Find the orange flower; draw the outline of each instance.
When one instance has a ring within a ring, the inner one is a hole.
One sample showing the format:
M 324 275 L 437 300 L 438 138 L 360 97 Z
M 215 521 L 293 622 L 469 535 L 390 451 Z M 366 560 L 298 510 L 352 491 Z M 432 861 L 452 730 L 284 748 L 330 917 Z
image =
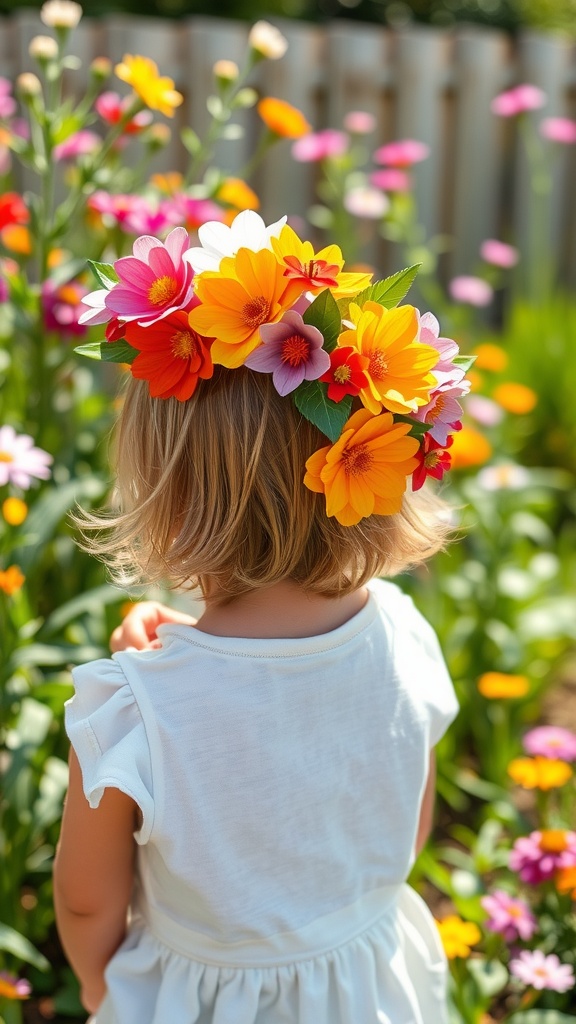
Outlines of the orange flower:
M 188 313 L 179 310 L 145 328 L 134 322 L 127 323 L 125 330 L 125 339 L 140 352 L 131 365 L 132 375 L 137 379 L 148 380 L 150 396 L 163 398 L 174 397 L 181 401 L 187 400 L 194 392 L 199 379 L 209 379 L 213 373 L 213 366 L 210 352 L 209 339 L 200 336 L 190 326 Z
M 572 899 L 576 901 L 576 866 L 570 866 L 568 867 L 560 868 L 556 874 L 555 879 L 555 884 L 558 891 L 564 894 L 570 894 Z
M 479 928 L 472 922 L 466 922 L 456 915 L 449 915 L 440 921 L 436 921 L 440 936 L 446 955 L 450 959 L 460 958 L 464 959 L 470 957 L 471 947 L 480 941 L 482 936 Z
M 460 430 L 453 434 L 453 444 L 451 448 L 451 464 L 453 469 L 464 469 L 484 464 L 491 457 L 493 449 L 485 436 L 472 427 L 465 426 Z
M 217 191 L 216 197 L 218 201 L 232 206 L 237 210 L 258 210 L 260 206 L 260 202 L 258 196 L 242 179 L 231 177 L 225 180 Z
M 343 525 L 354 525 L 371 514 L 388 515 L 400 512 L 407 477 L 417 467 L 417 460 L 414 456 L 420 444 L 416 438 L 407 436 L 411 426 L 406 423 L 394 423 L 392 415 L 388 411 L 373 417 L 368 410 L 361 409 L 348 419 L 337 442 L 315 452 L 307 461 L 304 483 L 310 490 L 326 495 L 326 515 L 333 516 Z
M 13 565 L 8 568 L 0 572 L 0 590 L 9 596 L 19 591 L 25 581 L 25 577 L 16 565 Z
M 508 364 L 508 356 L 504 349 L 498 345 L 491 343 L 484 343 L 477 346 L 472 350 L 472 354 L 476 356 L 476 360 L 474 364 L 474 368 L 480 370 L 486 370 L 495 372 L 499 372 L 504 370 Z
M 312 128 L 300 110 L 285 101 L 272 97 L 266 97 L 258 102 L 257 109 L 262 120 L 271 132 L 280 137 L 297 139 L 310 132 Z
M 526 414 L 532 411 L 536 405 L 538 400 L 536 392 L 529 387 L 519 383 L 513 382 L 499 384 L 494 390 L 493 395 L 494 400 L 503 408 L 508 412 L 519 415 Z
M 517 698 L 526 696 L 529 690 L 529 682 L 526 676 L 518 675 L 513 675 L 497 672 L 487 672 L 480 677 L 477 684 L 479 691 L 486 699 Z
M 7 497 L 2 504 L 2 511 L 5 521 L 12 526 L 20 526 L 25 520 L 28 512 L 28 508 L 26 504 L 22 499 L 15 497 Z
M 126 54 L 122 63 L 116 65 L 115 70 L 116 76 L 129 85 L 149 109 L 158 110 L 166 116 L 173 117 L 175 108 L 183 102 L 183 96 L 174 89 L 174 81 L 170 78 L 160 76 L 157 65 L 152 59 L 138 55 L 134 56 Z
M 436 385 L 436 378 L 429 371 L 438 363 L 439 353 L 435 348 L 422 344 L 418 340 L 418 317 L 416 309 L 408 304 L 389 310 L 377 303 L 369 301 L 361 308 L 354 303 L 350 303 L 350 318 L 355 326 L 341 334 L 337 344 L 343 347 L 351 346 L 370 359 L 366 372 L 370 385 L 360 392 L 361 401 L 370 412 L 375 415 L 385 408 L 394 413 L 409 414 L 428 403 L 431 389 Z
M 537 756 L 533 758 L 524 757 L 515 759 L 508 765 L 508 774 L 516 783 L 528 789 L 538 789 L 546 791 L 553 788 L 558 788 L 566 783 L 573 773 L 569 764 L 564 761 Z
M 373 273 L 343 273 L 344 260 L 340 248 L 336 245 L 329 245 L 315 254 L 312 244 L 308 241 L 302 241 L 289 225 L 284 225 L 278 238 L 271 238 L 272 247 L 277 258 L 284 266 L 284 275 L 289 279 L 300 283 L 301 287 L 316 294 L 326 288 L 330 288 L 334 298 L 337 299 L 356 295 L 371 283 Z
M 156 187 L 160 192 L 168 196 L 174 196 L 182 189 L 184 181 L 183 175 L 179 172 L 154 173 L 150 179 L 150 183 Z
M 4 226 L 0 232 L 0 237 L 3 244 L 6 249 L 19 255 L 29 256 L 32 252 L 32 242 L 30 232 L 26 226 L 15 224 L 12 224 Z
M 231 369 L 240 366 L 246 358 L 260 343 L 259 329 L 262 324 L 277 322 L 300 294 L 301 286 L 287 281 L 283 274 L 284 268 L 269 249 L 255 251 L 240 247 L 235 257 L 223 257 L 218 271 L 205 271 L 195 279 L 196 293 L 202 304 L 189 312 L 190 325 L 202 335 L 217 337 L 212 346 L 212 360 Z

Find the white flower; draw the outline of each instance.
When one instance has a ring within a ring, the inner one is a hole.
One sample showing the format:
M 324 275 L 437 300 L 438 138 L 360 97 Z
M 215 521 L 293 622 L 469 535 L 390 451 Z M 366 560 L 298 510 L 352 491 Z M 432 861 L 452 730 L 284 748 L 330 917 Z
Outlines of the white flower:
M 508 490 L 519 490 L 529 486 L 531 478 L 529 471 L 520 465 L 513 463 L 501 463 L 496 465 L 483 468 L 477 475 L 477 483 L 485 490 L 491 491 Z
M 351 189 L 347 192 L 344 198 L 344 207 L 350 213 L 360 218 L 371 219 L 381 219 L 389 208 L 390 203 L 386 195 L 381 191 L 365 186 L 359 186 Z
M 262 20 L 255 23 L 252 27 L 249 34 L 248 41 L 249 46 L 264 58 L 275 60 L 283 57 L 288 47 L 288 43 L 286 39 L 278 29 L 266 21 Z
M 201 246 L 192 248 L 183 254 L 183 259 L 190 263 L 197 274 L 207 270 L 218 271 L 222 257 L 234 256 L 240 248 L 246 248 L 256 252 L 266 248 L 271 249 L 270 239 L 278 237 L 287 219 L 286 216 L 267 227 L 261 217 L 253 211 L 247 210 L 238 214 L 230 226 L 217 221 L 207 222 L 197 230 Z
M 109 293 L 108 289 L 98 289 L 82 297 L 82 304 L 91 308 L 81 314 L 78 318 L 78 323 L 84 325 L 94 325 L 108 322 L 112 317 L 112 313 L 105 305 L 105 300 Z
M 34 446 L 33 439 L 30 435 L 17 435 L 14 429 L 9 425 L 0 426 L 0 486 L 10 482 L 19 488 L 28 489 L 34 477 L 41 479 L 48 479 L 51 471 L 48 467 L 53 461 L 52 456 L 43 450 Z
M 77 26 L 82 16 L 83 11 L 81 6 L 73 0 L 49 0 L 42 7 L 40 11 L 40 16 L 42 21 L 46 26 L 54 28 L 66 28 L 71 29 Z
M 25 98 L 39 96 L 42 92 L 42 85 L 38 76 L 30 72 L 25 72 L 18 75 L 16 79 L 16 87 L 18 92 Z
M 31 57 L 38 60 L 50 60 L 55 59 L 58 55 L 58 45 L 56 41 L 53 37 L 49 36 L 37 35 L 30 41 L 28 53 Z
M 220 59 L 213 65 L 213 73 L 216 78 L 226 82 L 234 82 L 239 76 L 239 67 L 234 61 L 226 59 Z

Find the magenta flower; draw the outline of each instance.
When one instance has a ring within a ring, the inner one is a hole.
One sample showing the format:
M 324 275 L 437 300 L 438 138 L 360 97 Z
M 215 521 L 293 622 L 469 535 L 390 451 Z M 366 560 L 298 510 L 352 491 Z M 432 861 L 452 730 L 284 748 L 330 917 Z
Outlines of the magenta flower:
M 376 118 L 373 114 L 363 111 L 351 111 L 344 116 L 343 123 L 345 130 L 351 134 L 359 135 L 368 134 L 375 130 L 377 122 Z
M 132 103 L 131 96 L 122 97 L 114 91 L 107 91 L 98 96 L 94 104 L 96 111 L 105 122 L 110 125 L 117 125 L 125 115 Z M 150 110 L 144 110 L 137 113 L 126 124 L 122 130 L 127 134 L 134 134 L 140 132 L 152 122 L 153 116 Z
M 505 414 L 501 406 L 488 397 L 480 395 L 469 395 L 466 405 L 467 413 L 471 416 L 479 423 L 484 426 L 490 427 L 498 425 L 503 419 Z
M 562 964 L 556 954 L 545 955 L 542 951 L 538 950 L 522 950 L 517 957 L 511 960 L 509 966 L 511 973 L 526 985 L 538 990 L 548 989 L 557 992 L 567 992 L 574 986 L 575 978 L 572 966 L 568 964 Z
M 330 369 L 330 356 L 322 347 L 324 339 L 320 331 L 315 327 L 305 324 L 301 315 L 289 309 L 278 323 L 264 325 L 259 329 L 263 344 L 251 353 L 245 361 L 246 367 L 259 372 L 272 372 L 274 385 L 279 393 L 283 396 L 293 391 L 305 380 L 315 380 Z
M 4 77 L 0 77 L 0 118 L 5 119 L 12 117 L 16 111 L 17 105 L 15 100 L 12 95 L 12 83 Z
M 410 177 L 406 171 L 400 168 L 391 167 L 372 172 L 369 176 L 369 180 L 372 185 L 385 191 L 394 192 L 406 192 L 410 191 L 411 185 Z
M 576 121 L 571 119 L 559 117 L 544 118 L 539 127 L 541 136 L 551 141 L 567 145 L 576 143 Z
M 388 197 L 378 190 L 370 187 L 362 186 L 351 188 L 344 196 L 343 205 L 348 212 L 359 218 L 366 219 L 380 219 L 388 211 L 390 204 Z
M 224 210 L 210 199 L 192 197 L 180 192 L 170 199 L 166 199 L 166 207 L 170 206 L 172 210 L 171 216 L 177 217 L 176 223 L 182 223 L 188 231 L 195 231 L 208 221 L 215 222 L 223 222 L 225 218 Z
M 126 321 L 136 320 L 143 324 L 151 324 L 177 310 L 185 308 L 193 298 L 192 282 L 194 274 L 191 266 L 181 258 L 189 247 L 189 235 L 183 227 L 175 227 L 163 242 L 147 234 L 135 240 L 133 247 L 133 256 L 124 257 L 116 261 L 114 266 L 120 280 L 107 294 L 104 304 L 110 312 L 110 316 L 115 315 Z
M 490 915 L 485 925 L 489 930 L 502 935 L 505 941 L 513 942 L 520 938 L 525 941 L 529 940 L 536 931 L 538 926 L 537 922 L 528 905 L 522 900 L 511 896 L 503 890 L 494 890 L 492 894 L 482 897 L 480 901 L 483 908 Z
M 494 114 L 505 117 L 513 117 L 526 112 L 540 108 L 545 105 L 547 98 L 546 94 L 540 89 L 530 84 L 521 84 L 496 96 L 492 101 L 490 107 Z
M 123 228 L 126 220 L 135 210 L 140 209 L 145 202 L 142 197 L 125 194 L 112 195 L 103 190 L 96 190 L 88 200 L 88 207 L 101 215 L 105 224 L 111 227 L 118 225 Z
M 541 756 L 553 759 L 558 759 L 570 762 L 576 760 L 576 734 L 562 727 L 550 726 L 541 726 L 533 729 L 524 735 L 522 743 L 526 752 L 534 756 Z
M 294 159 L 299 162 L 316 162 L 324 160 L 330 157 L 339 156 L 347 151 L 349 142 L 347 135 L 343 132 L 331 128 L 317 132 L 312 132 L 296 140 L 293 145 L 291 152 Z
M 23 489 L 28 489 L 31 485 L 33 478 L 42 479 L 48 479 L 51 473 L 49 466 L 53 461 L 52 456 L 40 448 L 34 447 L 33 438 L 27 435 L 17 435 L 14 429 L 9 425 L 0 426 L 0 486 L 10 482 Z
M 535 886 L 553 877 L 559 868 L 576 866 L 576 833 L 564 830 L 545 830 L 533 832 L 516 840 L 510 852 L 509 869 L 518 873 L 522 881 Z
M 449 285 L 449 291 L 452 298 L 456 301 L 463 302 L 476 307 L 482 307 L 486 306 L 491 302 L 494 293 L 492 288 L 484 279 L 474 276 L 466 276 L 464 275 L 453 278 Z
M 519 257 L 518 251 L 515 247 L 494 239 L 487 239 L 482 244 L 480 248 L 480 255 L 484 261 L 498 267 L 507 268 L 511 268 L 517 264 Z
M 430 147 L 421 141 L 409 139 L 404 139 L 386 144 L 375 151 L 373 157 L 376 163 L 398 168 L 406 168 L 427 158 L 430 153 Z
M 53 156 L 56 161 L 69 160 L 77 159 L 78 157 L 92 153 L 101 146 L 101 138 L 95 133 L 88 130 L 80 130 L 70 136 L 60 144 L 55 146 L 53 152 Z
M 179 223 L 181 219 L 177 210 L 171 201 L 163 201 L 156 207 L 148 201 L 142 198 L 140 202 L 133 205 L 124 218 L 123 225 L 123 230 L 137 235 L 161 235 Z
M 86 333 L 87 327 L 79 322 L 80 316 L 86 311 L 86 307 L 82 301 L 88 290 L 77 282 L 72 282 L 58 287 L 49 279 L 42 284 L 41 297 L 44 324 L 47 330 L 57 331 L 65 335 L 73 335 L 80 336 Z
M 8 284 L 4 278 L 0 276 L 0 304 L 7 302 L 9 297 L 9 288 Z

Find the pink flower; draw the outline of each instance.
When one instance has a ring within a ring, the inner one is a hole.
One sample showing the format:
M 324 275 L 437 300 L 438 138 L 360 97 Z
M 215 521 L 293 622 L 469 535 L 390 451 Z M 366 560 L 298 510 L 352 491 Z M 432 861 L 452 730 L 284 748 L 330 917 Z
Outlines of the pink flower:
M 419 317 L 420 332 L 419 337 L 420 342 L 436 349 L 441 357 L 432 370 L 439 384 L 455 384 L 461 381 L 465 375 L 465 371 L 453 362 L 454 357 L 458 355 L 459 351 L 458 345 L 454 340 L 439 336 L 439 322 L 431 312 L 427 312 Z
M 392 167 L 372 172 L 369 177 L 370 182 L 374 187 L 391 192 L 409 192 L 411 185 L 410 178 L 407 172 L 400 168 L 394 168 Z
M 76 282 L 72 282 L 58 287 L 49 279 L 42 284 L 41 294 L 44 324 L 47 330 L 57 331 L 64 335 L 75 335 L 80 336 L 86 333 L 87 327 L 79 322 L 79 318 L 86 308 L 82 300 L 88 289 Z
M 9 288 L 8 284 L 4 278 L 0 276 L 0 303 L 4 303 L 8 301 L 9 295 Z
M 538 109 L 545 105 L 547 98 L 546 94 L 538 88 L 530 84 L 523 84 L 504 92 L 495 97 L 491 103 L 491 109 L 494 114 L 505 117 L 513 117 L 528 111 Z
M 12 83 L 4 77 L 0 77 L 0 118 L 5 119 L 12 117 L 16 111 L 17 105 L 15 100 L 12 95 Z
M 27 435 L 17 435 L 14 429 L 9 425 L 0 426 L 0 486 L 10 482 L 23 489 L 29 489 L 33 478 L 48 479 L 51 471 L 48 467 L 53 461 L 52 456 L 43 450 L 33 446 L 33 438 Z
M 68 137 L 65 141 L 54 147 L 53 156 L 56 161 L 77 159 L 80 156 L 90 154 L 100 147 L 101 143 L 100 137 L 94 132 L 87 130 L 81 130 Z
M 88 200 L 88 207 L 100 213 L 106 226 L 113 226 L 118 225 L 122 227 L 129 216 L 136 210 L 142 208 L 142 204 L 147 205 L 142 197 L 125 194 L 112 195 L 103 190 L 96 190 Z
M 278 323 L 264 325 L 259 329 L 263 344 L 251 353 L 245 361 L 246 367 L 259 372 L 272 372 L 274 385 L 279 393 L 284 396 L 294 390 L 305 380 L 313 380 L 318 378 L 330 369 L 330 356 L 322 347 L 324 339 L 320 331 L 315 327 L 305 324 L 301 315 L 290 309 Z
M 576 734 L 562 727 L 548 726 L 541 726 L 533 729 L 524 735 L 522 743 L 526 752 L 534 756 L 541 756 L 570 762 L 576 760 Z
M 562 964 L 556 954 L 545 955 L 542 950 L 522 950 L 516 958 L 511 960 L 509 966 L 511 973 L 525 984 L 539 990 L 547 989 L 557 992 L 566 992 L 572 988 L 576 980 L 571 964 Z
M 25 1000 L 31 995 L 32 987 L 28 980 L 17 977 L 5 971 L 0 971 L 0 995 L 12 1000 Z
M 454 277 L 449 285 L 449 291 L 451 296 L 455 301 L 467 303 L 476 307 L 483 307 L 489 304 L 493 297 L 493 288 L 484 280 L 475 276 L 463 276 Z
M 537 929 L 537 922 L 529 907 L 523 900 L 512 897 L 503 890 L 494 890 L 492 894 L 482 897 L 480 901 L 482 906 L 490 916 L 485 925 L 489 930 L 500 934 L 508 942 L 513 942 L 519 939 L 526 941 L 530 939 Z
M 143 324 L 151 324 L 177 310 L 185 308 L 193 300 L 193 289 L 192 284 L 194 273 L 190 264 L 181 259 L 189 247 L 189 235 L 183 227 L 176 227 L 169 234 L 164 242 L 147 234 L 135 240 L 133 247 L 133 255 L 116 260 L 114 266 L 120 280 L 107 294 L 104 303 L 111 315 L 115 315 L 126 321 L 136 320 Z
M 440 446 L 446 446 L 449 434 L 459 429 L 461 425 L 462 407 L 456 399 L 469 391 L 469 383 L 465 380 L 462 385 L 451 387 L 446 385 L 431 394 L 429 403 L 412 414 L 413 418 L 431 425 L 430 435 Z
M 471 395 L 467 400 L 466 406 L 467 412 L 470 415 L 481 425 L 489 427 L 498 425 L 504 417 L 504 409 L 490 398 L 480 395 Z
M 96 100 L 94 105 L 97 112 L 108 125 L 117 125 L 125 115 L 127 110 L 132 104 L 132 98 L 128 96 L 123 98 L 117 93 L 113 91 L 108 91 L 101 94 Z M 134 134 L 140 132 L 152 122 L 153 118 L 151 111 L 145 110 L 139 112 L 124 126 L 123 131 L 127 134 Z
M 351 134 L 359 135 L 368 134 L 375 130 L 377 122 L 375 116 L 368 112 L 362 111 L 351 111 L 344 116 L 343 123 L 345 130 Z
M 522 881 L 532 885 L 537 885 L 544 881 L 553 877 L 557 870 L 563 867 L 571 867 L 576 865 L 576 833 L 562 830 L 545 830 L 533 832 L 516 840 L 510 853 L 509 869 L 518 873 Z
M 165 201 L 171 204 L 178 223 L 182 223 L 188 231 L 194 231 L 207 222 L 223 222 L 225 218 L 223 209 L 210 199 L 192 197 L 182 193 L 178 193 L 170 200 Z
M 388 209 L 390 204 L 388 198 L 382 192 L 372 188 L 359 186 L 351 189 L 345 195 L 343 202 L 345 209 L 350 213 L 360 218 L 367 219 L 379 219 L 384 216 Z
M 559 117 L 544 118 L 539 127 L 540 135 L 549 140 L 563 144 L 572 144 L 576 143 L 576 121 L 567 118 Z
M 519 257 L 518 251 L 515 247 L 494 239 L 487 239 L 482 244 L 480 248 L 480 255 L 485 262 L 504 268 L 511 268 L 517 264 Z
M 318 132 L 313 132 L 303 136 L 295 141 L 291 150 L 293 158 L 299 162 L 315 162 L 324 160 L 330 157 L 339 156 L 346 152 L 349 142 L 347 135 L 343 132 L 332 129 L 328 129 Z
M 181 219 L 177 210 L 172 202 L 168 201 L 161 202 L 156 208 L 149 202 L 142 198 L 141 203 L 135 203 L 125 216 L 122 226 L 124 230 L 134 234 L 157 235 L 162 234 L 179 223 Z
M 389 143 L 377 149 L 374 153 L 373 157 L 375 162 L 397 168 L 405 168 L 422 161 L 428 157 L 430 153 L 430 147 L 426 144 L 418 140 L 406 139 Z

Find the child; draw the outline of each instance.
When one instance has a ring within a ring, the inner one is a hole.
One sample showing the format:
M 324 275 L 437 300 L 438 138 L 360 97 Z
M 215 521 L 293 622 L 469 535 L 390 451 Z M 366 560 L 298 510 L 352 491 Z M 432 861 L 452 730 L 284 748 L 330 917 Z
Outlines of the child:
M 349 302 L 367 283 L 343 272 L 338 249 L 313 257 L 283 223 L 263 230 L 259 235 L 230 230 L 222 253 L 203 228 L 204 267 L 196 253 L 149 239 L 115 267 L 121 281 L 92 303 L 104 321 L 114 316 L 113 344 L 137 348 L 118 426 L 116 472 L 120 510 L 105 517 L 84 515 L 83 528 L 100 531 L 88 545 L 114 565 L 124 579 L 167 580 L 172 586 L 201 588 L 206 608 L 198 621 L 153 603 L 137 606 L 113 636 L 114 656 L 74 670 L 76 694 L 67 706 L 67 729 L 72 743 L 69 788 L 55 870 L 56 910 L 62 941 L 81 983 L 83 1004 L 100 1024 L 444 1024 L 446 960 L 430 912 L 405 880 L 431 826 L 435 745 L 457 712 L 455 697 L 435 636 L 408 598 L 394 584 L 377 579 L 421 562 L 440 547 L 449 532 L 443 504 L 429 494 L 404 493 L 408 477 L 423 470 L 419 453 L 437 450 L 445 465 L 447 441 L 433 449 L 411 431 L 420 411 L 427 411 L 445 383 L 463 380 L 454 362 L 451 379 L 437 328 L 408 305 L 389 311 L 365 295 L 335 327 L 333 299 Z M 308 384 L 333 390 L 327 408 L 339 406 L 337 385 L 348 384 L 356 412 L 320 429 L 306 399 Z M 127 315 L 127 280 L 153 246 L 140 308 Z M 155 321 L 144 307 L 150 294 L 165 300 Z M 184 275 L 197 262 L 193 298 Z M 404 385 L 393 358 L 402 349 Z M 244 315 L 243 335 L 233 311 Z

